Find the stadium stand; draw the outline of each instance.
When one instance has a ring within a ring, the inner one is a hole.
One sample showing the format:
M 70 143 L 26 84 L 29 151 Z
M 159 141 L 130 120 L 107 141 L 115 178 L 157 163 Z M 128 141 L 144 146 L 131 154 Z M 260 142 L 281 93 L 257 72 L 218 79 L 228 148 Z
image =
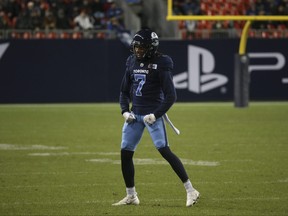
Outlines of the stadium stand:
M 176 15 L 288 15 L 288 0 L 173 0 L 173 10 Z M 183 20 L 178 22 L 179 31 L 182 39 L 207 38 L 240 37 L 245 21 L 186 21 Z M 252 24 L 249 34 L 250 37 L 265 38 L 287 38 L 288 22 L 257 21 Z
M 31 0 L 4 0 L 0 2 L 0 33 L 2 29 L 2 37 L 5 36 L 3 32 L 6 30 L 6 37 L 18 39 L 20 38 L 27 39 L 33 38 L 38 39 L 42 39 L 46 38 L 50 39 L 55 38 L 74 38 L 76 39 L 86 37 L 100 38 L 107 37 L 109 38 L 112 35 L 104 35 L 109 31 L 106 31 L 108 25 L 115 17 L 111 11 L 115 6 L 114 1 L 110 0 Z M 87 33 L 92 29 L 93 35 Z
M 167 11 L 167 1 L 144 0 L 2 0 L 0 3 L 0 38 L 27 39 L 53 39 L 57 38 L 64 39 L 70 38 L 74 39 L 89 38 L 96 38 L 103 39 L 119 37 L 122 38 L 123 34 L 129 35 L 134 33 L 142 26 L 148 26 L 157 30 L 160 37 L 182 39 L 184 39 L 240 37 L 245 21 L 191 21 L 191 20 L 172 22 L 167 22 L 165 19 Z M 288 0 L 173 0 L 173 11 L 175 15 L 288 15 Z M 249 37 L 264 38 L 288 38 L 288 22 L 272 21 L 258 21 L 253 23 L 249 32 Z

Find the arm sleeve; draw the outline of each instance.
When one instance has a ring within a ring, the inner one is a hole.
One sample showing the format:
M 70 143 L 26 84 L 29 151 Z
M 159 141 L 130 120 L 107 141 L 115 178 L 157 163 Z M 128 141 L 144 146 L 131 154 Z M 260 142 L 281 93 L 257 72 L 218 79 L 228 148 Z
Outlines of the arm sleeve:
M 130 91 L 131 89 L 130 70 L 129 72 L 130 58 L 128 58 L 126 62 L 126 68 L 124 76 L 123 76 L 120 88 L 120 92 L 119 101 L 121 109 L 121 114 L 123 114 L 125 112 L 129 112 L 130 110 L 129 106 L 131 99 Z
M 160 106 L 154 111 L 154 114 L 156 118 L 158 118 L 165 114 L 171 107 L 173 105 L 177 98 L 176 91 L 174 86 L 172 73 L 173 67 L 173 62 L 171 58 L 170 57 L 166 57 L 166 60 L 164 65 L 160 68 L 159 75 L 161 86 L 164 95 L 164 99 Z

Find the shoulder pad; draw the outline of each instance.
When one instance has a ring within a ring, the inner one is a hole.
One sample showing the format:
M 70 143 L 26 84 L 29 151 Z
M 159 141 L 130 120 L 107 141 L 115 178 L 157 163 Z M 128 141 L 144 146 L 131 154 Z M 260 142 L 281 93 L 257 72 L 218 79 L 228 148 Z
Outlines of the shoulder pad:
M 160 64 L 162 68 L 168 68 L 173 69 L 174 65 L 173 61 L 170 56 L 167 55 L 163 55 L 159 57 L 159 64 Z
M 136 59 L 134 55 L 133 54 L 129 56 L 126 61 L 126 66 L 132 65 L 131 64 L 132 62 L 136 60 L 134 59 Z

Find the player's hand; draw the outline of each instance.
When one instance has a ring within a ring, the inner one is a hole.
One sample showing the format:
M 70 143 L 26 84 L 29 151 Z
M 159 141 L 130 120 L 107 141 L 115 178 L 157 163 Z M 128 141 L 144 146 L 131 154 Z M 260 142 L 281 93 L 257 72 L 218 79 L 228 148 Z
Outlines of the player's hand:
M 145 115 L 143 119 L 145 123 L 150 124 L 148 125 L 152 125 L 156 120 L 156 118 L 154 114 L 147 114 L 149 115 Z
M 132 122 L 136 119 L 134 114 L 129 112 L 124 112 L 123 115 L 124 118 L 127 123 L 131 123 Z

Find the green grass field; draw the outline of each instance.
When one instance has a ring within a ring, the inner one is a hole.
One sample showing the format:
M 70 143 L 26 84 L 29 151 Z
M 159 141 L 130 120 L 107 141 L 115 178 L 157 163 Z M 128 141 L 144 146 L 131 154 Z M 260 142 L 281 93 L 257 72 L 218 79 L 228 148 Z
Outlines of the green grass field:
M 116 207 L 111 204 L 125 197 L 125 188 L 120 169 L 120 151 L 121 132 L 123 121 L 118 104 L 17 105 L 0 105 L 0 215 L 131 215 L 135 216 L 142 215 L 168 216 L 187 215 L 204 216 L 208 215 L 247 216 L 283 216 L 288 214 L 288 102 L 270 103 L 261 103 L 251 102 L 248 108 L 234 108 L 233 103 L 176 103 L 168 113 L 173 123 L 182 131 L 180 136 L 175 135 L 171 128 L 167 127 L 171 149 L 181 158 L 195 187 L 200 191 L 201 197 L 198 203 L 191 208 L 185 208 L 186 194 L 181 182 L 155 149 L 146 131 L 135 155 L 136 186 L 141 204 L 137 206 L 124 206 Z

